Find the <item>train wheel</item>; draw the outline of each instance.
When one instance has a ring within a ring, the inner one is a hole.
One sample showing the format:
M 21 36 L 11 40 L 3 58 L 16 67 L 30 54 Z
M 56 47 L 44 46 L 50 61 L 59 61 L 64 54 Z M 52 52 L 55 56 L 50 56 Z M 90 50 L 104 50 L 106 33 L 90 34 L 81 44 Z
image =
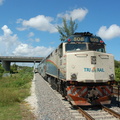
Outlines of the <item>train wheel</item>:
M 65 87 L 63 90 L 63 97 L 67 96 L 67 92 Z
M 47 80 L 50 85 L 51 83 L 51 77 L 48 77 Z
M 56 78 L 52 77 L 51 78 L 51 87 L 55 90 L 57 90 L 57 82 Z
M 66 82 L 63 82 L 62 80 L 61 85 L 61 89 L 62 95 L 64 98 L 67 94 L 66 87 Z

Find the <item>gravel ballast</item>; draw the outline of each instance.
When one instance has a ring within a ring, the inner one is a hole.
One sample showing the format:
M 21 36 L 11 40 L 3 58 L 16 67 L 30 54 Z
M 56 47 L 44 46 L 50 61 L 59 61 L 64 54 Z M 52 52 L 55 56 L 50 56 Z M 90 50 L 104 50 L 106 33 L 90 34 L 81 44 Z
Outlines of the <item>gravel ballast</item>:
M 32 95 L 25 100 L 30 103 L 32 108 L 33 108 L 32 110 L 37 117 L 37 120 L 75 120 L 75 119 L 70 113 L 68 109 L 67 109 L 59 98 L 42 77 L 41 77 L 38 73 L 34 74 L 34 78 L 32 82 L 31 94 Z
M 36 87 L 36 93 L 38 101 L 38 120 L 41 120 L 39 119 L 44 120 L 74 120 L 71 115 L 65 107 L 60 100 L 55 94 L 52 89 L 48 86 L 42 77 L 38 74 L 36 74 L 36 83 L 35 81 Z

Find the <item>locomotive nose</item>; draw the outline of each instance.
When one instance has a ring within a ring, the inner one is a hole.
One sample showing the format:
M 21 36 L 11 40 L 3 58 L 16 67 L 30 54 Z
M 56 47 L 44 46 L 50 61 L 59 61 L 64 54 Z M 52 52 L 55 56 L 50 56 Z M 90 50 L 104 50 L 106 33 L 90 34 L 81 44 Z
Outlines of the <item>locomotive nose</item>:
M 94 100 L 98 99 L 98 93 L 95 87 L 94 87 L 90 90 L 88 90 L 88 100 L 91 102 Z

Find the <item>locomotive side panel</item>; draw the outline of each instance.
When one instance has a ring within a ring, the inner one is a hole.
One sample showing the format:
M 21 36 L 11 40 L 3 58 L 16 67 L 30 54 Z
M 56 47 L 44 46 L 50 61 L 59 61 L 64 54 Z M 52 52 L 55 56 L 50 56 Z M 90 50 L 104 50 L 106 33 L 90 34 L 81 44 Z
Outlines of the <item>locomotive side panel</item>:
M 58 63 L 57 59 L 58 55 L 57 57 L 57 53 L 58 52 L 54 51 L 47 57 L 46 62 L 46 74 L 56 77 L 58 76 Z
M 42 77 L 46 77 L 46 60 L 44 60 L 38 65 L 38 69 L 37 67 L 39 73 L 40 73 Z
M 59 67 L 59 79 L 66 80 L 66 55 L 63 56 L 59 58 L 59 64 L 60 62 Z
M 61 79 L 66 79 L 66 56 L 64 52 L 63 51 L 63 44 L 61 44 L 58 48 L 49 55 L 46 59 L 46 74 L 47 74 L 56 78 Z

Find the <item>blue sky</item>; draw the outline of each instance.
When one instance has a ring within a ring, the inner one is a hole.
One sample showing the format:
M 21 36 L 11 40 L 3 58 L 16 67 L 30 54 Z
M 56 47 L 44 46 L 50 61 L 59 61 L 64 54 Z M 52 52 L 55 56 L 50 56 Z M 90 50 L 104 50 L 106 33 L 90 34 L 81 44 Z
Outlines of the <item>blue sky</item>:
M 48 55 L 48 54 L 56 48 L 60 43 L 60 36 L 56 29 L 56 26 L 62 24 L 62 17 L 66 17 L 67 21 L 71 16 L 73 19 L 78 25 L 78 30 L 77 28 L 76 32 L 86 32 L 88 31 L 92 33 L 101 37 L 105 42 L 107 46 L 106 45 L 107 52 L 112 54 L 114 55 L 116 60 L 120 60 L 120 17 L 119 13 L 120 9 L 120 0 L 0 0 L 0 55 L 9 56 L 9 55 L 16 56 L 35 56 L 39 57 Z

